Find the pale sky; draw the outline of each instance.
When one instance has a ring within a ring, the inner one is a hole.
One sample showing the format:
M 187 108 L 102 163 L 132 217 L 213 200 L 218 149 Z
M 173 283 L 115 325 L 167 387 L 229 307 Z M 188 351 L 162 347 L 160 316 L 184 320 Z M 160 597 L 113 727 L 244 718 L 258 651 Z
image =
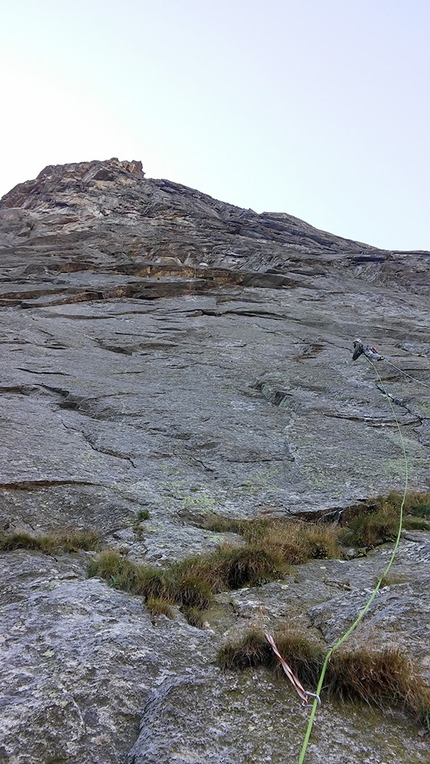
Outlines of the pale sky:
M 190 186 L 221 200 L 257 211 L 287 212 L 332 233 L 389 249 L 430 249 L 430 0 L 125 0 L 0 0 L 0 80 L 2 112 L 0 123 L 1 170 L 0 196 L 19 183 L 36 176 L 46 165 L 111 158 L 140 159 L 148 177 L 165 178 Z

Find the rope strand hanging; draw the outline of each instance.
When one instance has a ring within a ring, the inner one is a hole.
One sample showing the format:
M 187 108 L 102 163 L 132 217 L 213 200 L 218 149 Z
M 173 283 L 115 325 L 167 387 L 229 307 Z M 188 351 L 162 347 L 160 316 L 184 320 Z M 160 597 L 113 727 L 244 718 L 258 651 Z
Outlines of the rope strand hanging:
M 399 546 L 403 524 L 403 512 L 406 499 L 409 480 L 409 469 L 405 444 L 399 421 L 394 408 L 393 402 L 386 389 L 374 361 L 383 359 L 373 347 L 363 346 L 360 340 L 354 340 L 354 350 L 355 360 L 363 353 L 373 368 L 383 392 L 388 402 L 398 431 L 404 463 L 404 488 L 399 513 L 399 521 L 397 534 L 392 553 L 387 564 L 370 596 L 355 620 L 349 628 L 329 650 L 324 660 L 316 690 L 314 695 L 314 699 L 300 755 L 297 764 L 303 764 L 306 754 L 312 730 L 328 664 L 332 655 L 349 637 L 357 627 L 369 610 L 381 587 L 383 580 L 387 575 L 394 561 Z M 356 346 L 356 343 L 360 343 L 362 347 Z M 365 352 L 369 348 L 369 352 Z

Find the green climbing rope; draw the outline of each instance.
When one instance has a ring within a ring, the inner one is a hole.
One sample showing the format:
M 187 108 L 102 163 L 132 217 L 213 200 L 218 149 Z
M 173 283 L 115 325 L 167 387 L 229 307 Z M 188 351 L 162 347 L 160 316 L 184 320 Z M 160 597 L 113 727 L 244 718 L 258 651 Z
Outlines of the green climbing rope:
M 404 488 L 399 514 L 399 523 L 397 535 L 391 556 L 371 595 L 353 623 L 334 645 L 329 650 L 324 660 L 315 695 L 320 696 L 322 689 L 326 671 L 328 664 L 333 653 L 346 641 L 362 620 L 368 611 L 376 596 L 382 584 L 384 578 L 388 573 L 392 565 L 397 552 L 401 536 L 403 521 L 403 511 L 406 499 L 409 477 L 408 462 L 405 444 L 399 421 L 396 415 L 392 401 L 386 390 L 379 373 L 375 365 L 370 359 L 366 357 L 373 368 L 377 376 L 383 392 L 390 406 L 399 435 L 403 455 L 405 475 Z M 303 764 L 312 730 L 316 712 L 318 705 L 318 701 L 316 698 L 313 703 L 298 763 Z

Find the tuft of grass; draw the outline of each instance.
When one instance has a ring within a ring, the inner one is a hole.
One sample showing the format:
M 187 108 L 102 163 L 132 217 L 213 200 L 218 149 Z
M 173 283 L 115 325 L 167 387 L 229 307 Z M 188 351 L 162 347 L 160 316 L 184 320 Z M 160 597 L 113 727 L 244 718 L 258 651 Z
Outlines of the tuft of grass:
M 6 534 L 2 533 L 0 536 L 0 551 L 12 551 L 18 549 L 43 549 L 43 539 L 38 537 L 32 537 L 31 535 L 24 533 L 16 533 Z
M 88 570 L 89 577 L 98 576 L 107 580 L 116 575 L 120 567 L 121 556 L 119 552 L 115 550 L 109 550 L 107 549 L 102 551 L 96 560 L 93 560 L 89 563 Z
M 40 536 L 32 536 L 26 533 L 22 533 L 0 534 L 0 551 L 10 551 L 18 549 L 40 550 L 47 553 L 74 552 L 81 550 L 89 551 L 97 549 L 99 542 L 99 537 L 96 531 L 92 530 L 75 531 L 67 530 L 65 531 L 57 531 L 50 535 Z
M 235 670 L 243 670 L 249 667 L 262 666 L 274 667 L 275 663 L 275 659 L 272 651 L 262 632 L 254 628 L 246 634 L 242 639 L 225 643 L 220 649 L 217 657 L 219 665 L 224 669 Z
M 381 588 L 402 584 L 406 583 L 408 579 L 404 577 L 400 576 L 390 575 L 392 576 L 383 576 L 381 580 Z
M 166 607 L 175 604 L 185 607 L 194 607 L 202 610 L 208 607 L 212 598 L 212 592 L 206 581 L 199 579 L 192 571 L 187 569 L 184 563 L 175 565 L 165 570 L 137 564 L 123 557 L 118 551 L 107 549 L 100 553 L 99 557 L 91 562 L 88 568 L 88 575 L 92 577 L 97 576 L 106 580 L 110 586 L 144 597 L 146 602 L 166 603 Z
M 335 524 L 319 523 L 305 520 L 259 517 L 249 520 L 229 519 L 214 515 L 208 521 L 205 527 L 215 532 L 233 532 L 242 536 L 248 545 L 275 552 L 282 557 L 283 563 L 293 565 L 306 563 L 311 559 L 322 559 L 342 557 L 342 546 L 351 546 L 370 548 L 394 539 L 397 535 L 400 507 L 403 495 L 392 491 L 388 496 L 373 498 L 349 508 L 345 511 L 346 524 L 341 528 Z M 409 492 L 405 500 L 403 525 L 405 529 L 430 530 L 430 492 Z
M 215 532 L 234 532 L 242 535 L 249 546 L 256 550 L 262 550 L 271 555 L 284 565 L 291 565 L 302 564 L 312 559 L 324 559 L 338 557 L 342 554 L 339 542 L 340 530 L 335 524 L 320 524 L 288 519 L 269 518 L 256 518 L 252 520 L 232 520 L 220 517 L 213 517 L 206 527 Z
M 400 707 L 422 722 L 430 716 L 430 688 L 426 686 L 413 663 L 396 648 L 388 648 L 378 651 L 363 647 L 353 651 L 335 653 L 329 665 L 329 692 L 331 696 L 344 700 L 358 700 L 382 707 L 391 706 Z
M 430 530 L 430 523 L 423 519 L 419 517 L 411 516 L 413 515 L 409 515 L 404 518 L 403 525 L 404 530 L 422 530 L 426 531 Z
M 198 608 L 194 607 L 184 607 L 180 609 L 184 615 L 188 623 L 192 626 L 202 629 L 204 625 L 204 620 L 201 612 Z
M 395 539 L 398 531 L 400 508 L 402 500 L 402 494 L 392 491 L 387 497 L 377 497 L 366 502 L 349 508 L 345 514 L 349 518 L 340 537 L 342 543 L 359 547 L 372 548 L 378 545 Z M 403 517 L 403 528 L 411 530 L 430 530 L 430 492 L 409 492 L 405 498 Z
M 301 634 L 292 630 L 287 629 L 276 633 L 275 638 L 278 649 L 292 669 L 306 686 L 313 686 L 317 684 L 324 658 L 322 647 L 318 644 L 308 639 Z M 226 643 L 218 652 L 218 661 L 221 667 L 236 670 L 242 670 L 247 667 L 261 665 L 272 668 L 279 666 L 278 662 L 262 631 L 253 628 L 239 641 Z
M 146 606 L 149 611 L 151 615 L 155 616 L 160 615 L 165 615 L 169 618 L 172 618 L 173 616 L 171 605 L 165 600 L 160 598 L 148 598 L 146 601 Z
M 248 585 L 252 586 L 261 584 L 279 577 L 282 573 L 283 567 L 281 558 L 270 550 L 254 546 L 244 546 L 224 545 L 215 551 L 206 555 L 189 559 L 173 567 L 175 578 L 181 580 L 184 575 L 192 575 L 199 581 L 200 587 L 207 586 L 212 593 L 240 588 Z
M 99 535 L 95 530 L 87 529 L 89 530 L 75 531 L 67 531 L 55 533 L 53 534 L 52 539 L 55 547 L 58 548 L 63 549 L 68 552 L 75 552 L 79 550 L 90 551 L 96 550 L 99 545 Z
M 243 520 L 227 518 L 217 515 L 213 515 L 204 526 L 209 530 L 220 533 L 227 532 L 236 533 L 242 536 L 250 544 L 258 543 L 265 535 L 269 527 L 274 521 L 264 518 L 256 518 L 249 520 Z
M 243 537 L 243 544 L 225 544 L 213 552 L 176 563 L 165 569 L 161 569 L 135 564 L 114 550 L 105 550 L 90 564 L 89 575 L 104 578 L 111 586 L 143 597 L 147 603 L 153 600 L 166 603 L 166 608 L 176 604 L 185 612 L 201 612 L 210 607 L 215 593 L 250 586 L 258 586 L 281 577 L 290 570 L 291 565 L 303 564 L 312 559 L 323 559 L 341 557 L 343 552 L 340 541 L 348 545 L 371 547 L 395 537 L 398 523 L 398 510 L 401 499 L 395 493 L 386 498 L 375 499 L 367 505 L 351 508 L 349 526 L 344 528 L 331 524 L 274 518 L 257 518 L 253 520 L 228 519 L 214 514 L 204 527 L 217 532 L 235 532 Z M 414 495 L 408 504 L 417 512 L 424 512 L 428 496 Z M 198 616 L 190 616 L 191 620 L 196 620 Z
M 293 565 L 302 564 L 312 559 L 324 559 L 342 556 L 339 541 L 339 528 L 332 524 L 324 524 L 308 523 L 297 521 L 277 521 L 269 527 L 261 543 L 268 544 L 272 549 L 276 549 L 286 564 Z
M 409 492 L 406 498 L 405 505 L 405 512 L 409 515 L 426 518 L 430 521 L 430 491 L 425 492 Z M 393 493 L 389 495 L 396 501 L 400 503 L 401 499 L 400 494 Z
M 430 689 L 424 683 L 413 663 L 396 648 L 378 650 L 363 647 L 349 651 L 339 650 L 333 654 L 328 665 L 325 677 L 324 693 L 333 700 L 350 701 L 360 701 L 381 707 L 392 706 L 401 707 L 420 721 L 427 724 L 430 717 Z M 279 651 L 304 686 L 313 688 L 317 685 L 324 660 L 324 651 L 321 645 L 308 639 L 301 634 L 288 629 L 275 633 L 275 640 Z M 252 630 L 240 640 L 226 643 L 218 652 L 218 662 L 223 669 L 242 670 L 250 666 L 264 666 L 272 668 L 279 665 L 262 631 Z
M 248 585 L 252 586 L 259 585 L 278 578 L 283 573 L 283 562 L 277 551 L 270 548 L 265 548 L 262 544 L 243 547 L 222 547 L 213 557 L 216 572 L 222 581 L 222 589 L 238 589 Z
M 233 530 L 243 535 L 246 543 L 241 545 L 224 544 L 213 552 L 176 563 L 164 570 L 138 565 L 128 560 L 118 552 L 105 549 L 89 567 L 89 575 L 102 577 L 112 586 L 144 597 L 146 601 L 154 599 L 177 605 L 185 612 L 200 612 L 210 608 L 214 593 L 251 586 L 258 586 L 278 578 L 288 572 L 291 564 L 299 564 L 313 558 L 325 558 L 339 555 L 339 546 L 337 540 L 338 529 L 327 525 L 308 525 L 307 523 L 258 518 L 251 521 L 227 520 L 221 517 L 213 517 L 210 527 L 219 530 Z M 190 615 L 191 620 L 197 621 L 197 615 Z
M 110 586 L 144 597 L 145 601 L 162 601 L 170 605 L 178 605 L 192 620 L 197 621 L 196 613 L 208 609 L 212 603 L 214 593 L 248 585 L 260 585 L 279 576 L 282 570 L 282 561 L 277 557 L 263 550 L 250 547 L 241 547 L 225 546 L 212 553 L 199 557 L 189 558 L 166 569 L 159 569 L 134 563 L 123 556 L 116 550 L 107 549 L 101 552 L 97 559 L 91 561 L 88 568 L 88 576 L 104 578 Z
M 140 523 L 140 521 L 148 520 L 150 517 L 150 513 L 148 509 L 140 509 L 137 513 L 137 519 Z
M 200 579 L 195 573 L 191 572 L 187 573 L 186 571 L 180 569 L 173 585 L 175 603 L 176 602 L 184 608 L 190 608 L 200 610 L 205 610 L 211 605 L 213 590 L 209 580 Z
M 134 594 L 142 596 L 146 599 L 162 599 L 168 602 L 173 602 L 172 585 L 166 572 L 152 567 L 139 565 L 127 559 L 116 550 L 106 549 L 101 552 L 97 559 L 90 562 L 88 569 L 89 577 L 97 576 L 106 580 L 110 586 Z
M 360 515 L 351 519 L 347 528 L 341 536 L 341 540 L 344 544 L 369 549 L 388 541 L 392 541 L 396 538 L 399 521 L 398 516 L 391 506 L 383 506 L 380 510 L 367 514 Z

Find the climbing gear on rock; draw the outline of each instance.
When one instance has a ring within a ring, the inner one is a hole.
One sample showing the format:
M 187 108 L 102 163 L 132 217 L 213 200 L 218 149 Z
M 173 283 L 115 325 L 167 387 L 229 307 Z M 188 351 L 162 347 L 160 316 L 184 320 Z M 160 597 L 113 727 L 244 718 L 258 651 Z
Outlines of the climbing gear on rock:
M 358 359 L 361 354 L 364 354 L 368 359 L 372 361 L 376 361 L 383 360 L 383 356 L 378 353 L 375 347 L 368 345 L 364 345 L 359 338 L 358 338 L 353 341 L 354 352 L 352 358 L 354 361 Z
M 284 671 L 298 694 L 302 700 L 302 705 L 305 707 L 309 705 L 309 697 L 313 698 L 320 704 L 320 699 L 318 695 L 305 690 L 300 682 L 288 664 L 279 652 L 272 636 L 266 633 L 265 632 L 265 637 L 279 661 Z

